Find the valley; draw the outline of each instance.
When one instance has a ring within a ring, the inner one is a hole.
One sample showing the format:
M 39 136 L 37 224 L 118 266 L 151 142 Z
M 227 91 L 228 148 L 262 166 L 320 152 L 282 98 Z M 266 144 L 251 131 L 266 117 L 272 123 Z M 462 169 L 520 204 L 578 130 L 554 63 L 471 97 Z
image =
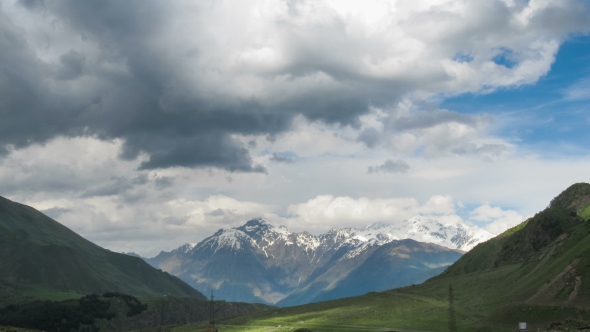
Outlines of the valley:
M 421 243 L 411 239 L 397 240 L 366 247 L 375 249 L 355 254 L 348 246 L 340 257 L 361 255 L 365 252 L 370 253 L 358 266 L 363 268 L 350 272 L 339 283 L 345 289 L 355 289 L 359 294 L 301 305 L 283 307 L 216 301 L 219 314 L 217 324 L 221 331 L 293 331 L 304 328 L 314 331 L 446 331 L 449 314 L 449 286 L 453 288 L 454 312 L 458 331 L 513 331 L 518 322 L 527 322 L 529 330 L 550 331 L 582 330 L 590 325 L 590 251 L 590 223 L 584 214 L 590 204 L 590 184 L 579 183 L 571 186 L 551 201 L 548 207 L 522 223 L 493 238 L 479 244 L 465 254 L 434 244 Z M 111 313 L 118 317 L 94 322 L 105 329 L 155 331 L 199 331 L 205 329 L 208 304 L 203 297 L 148 297 L 144 295 L 137 298 L 143 309 L 136 318 L 125 318 L 125 311 L 117 315 L 119 302 L 103 298 L 99 301 L 112 303 Z M 268 256 L 278 261 L 280 251 L 267 250 L 281 238 L 292 239 L 302 236 L 309 238 L 298 246 L 282 246 L 286 260 L 297 256 L 290 255 L 286 248 L 304 251 L 311 243 L 318 248 L 322 244 L 313 241 L 314 237 L 305 233 L 293 234 L 256 219 L 239 228 L 227 231 L 221 230 L 197 246 L 183 246 L 176 251 L 215 254 L 238 257 L 228 268 L 252 265 L 249 256 L 240 254 L 245 247 L 254 252 L 259 243 L 265 243 Z M 403 264 L 411 263 L 415 272 L 417 261 L 442 263 L 440 271 L 423 282 L 377 291 L 365 289 L 349 280 L 369 280 L 374 283 L 381 277 L 388 282 L 399 277 L 394 272 L 404 272 Z M 20 302 L 30 306 L 46 305 L 23 297 L 22 289 L 47 289 L 36 293 L 37 299 L 62 296 L 79 298 L 64 301 L 72 305 L 82 300 L 81 293 L 45 284 L 25 283 L 21 276 L 20 284 L 12 284 L 4 276 L 1 295 L 6 303 Z M 3 243 L 5 248 L 35 237 L 40 244 L 50 241 L 28 225 L 25 229 L 32 235 L 13 236 Z M 38 229 L 50 226 L 68 234 L 52 222 L 39 217 L 33 224 Z M 355 241 L 354 235 L 342 238 L 353 239 L 357 249 L 372 241 Z M 70 243 L 71 239 L 56 236 L 62 245 Z M 5 209 L 23 207 L 4 202 Z M 449 267 L 445 266 L 452 256 L 457 258 Z M 83 239 L 74 237 L 82 245 L 89 245 Z M 25 212 L 37 216 L 34 211 L 24 208 Z M 269 235 L 275 236 L 275 241 L 268 241 Z M 122 255 L 131 259 L 140 258 Z M 25 310 L 26 306 L 15 310 Z
M 458 331 L 515 331 L 518 322 L 527 322 L 528 329 L 534 331 L 567 331 L 582 329 L 590 325 L 590 268 L 590 223 L 579 215 L 590 203 L 590 184 L 582 183 L 572 186 L 555 198 L 547 208 L 525 222 L 474 248 L 441 274 L 419 285 L 404 287 L 383 292 L 374 292 L 361 296 L 272 310 L 252 315 L 233 318 L 221 323 L 233 326 L 229 331 L 288 331 L 305 327 L 313 331 L 344 331 L 352 327 L 380 330 L 446 331 L 448 322 L 449 285 L 454 288 L 454 304 Z M 196 329 L 198 325 L 173 327 L 171 331 L 187 331 Z

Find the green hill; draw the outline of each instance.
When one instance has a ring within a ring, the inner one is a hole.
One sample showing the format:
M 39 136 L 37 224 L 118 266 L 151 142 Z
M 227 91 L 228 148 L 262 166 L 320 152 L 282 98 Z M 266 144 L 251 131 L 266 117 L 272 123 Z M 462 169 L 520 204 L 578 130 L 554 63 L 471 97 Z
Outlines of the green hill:
M 61 224 L 30 207 L 0 197 L 0 305 L 30 299 L 46 299 L 57 300 L 79 297 L 84 294 L 101 293 L 112 291 L 125 293 L 140 297 L 146 297 L 167 295 L 205 299 L 203 295 L 179 279 L 164 272 L 153 268 L 140 258 L 112 252 L 91 243 Z
M 226 331 L 280 331 L 305 327 L 315 332 L 328 331 L 361 331 L 406 330 L 447 331 L 449 285 L 453 285 L 458 331 L 515 331 L 519 322 L 528 322 L 528 330 L 576 330 L 590 325 L 590 223 L 582 217 L 590 205 L 590 184 L 580 182 L 567 189 L 553 200 L 547 208 L 525 222 L 486 242 L 478 245 L 440 275 L 419 285 L 338 300 L 280 309 L 225 321 L 229 325 Z M 188 331 L 192 326 L 177 327 L 176 331 Z

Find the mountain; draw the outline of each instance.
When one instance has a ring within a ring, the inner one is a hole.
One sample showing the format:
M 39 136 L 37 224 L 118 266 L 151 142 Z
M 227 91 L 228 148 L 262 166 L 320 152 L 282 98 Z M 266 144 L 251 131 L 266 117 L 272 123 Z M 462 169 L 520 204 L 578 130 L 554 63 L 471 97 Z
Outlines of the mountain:
M 88 241 L 61 224 L 28 206 L 13 202 L 0 196 L 0 302 L 11 302 L 24 298 L 59 299 L 70 297 L 76 294 L 102 293 L 112 291 L 125 293 L 140 297 L 167 295 L 205 299 L 203 295 L 176 277 L 153 268 L 140 258 L 113 252 L 102 248 Z
M 401 330 L 419 330 L 440 331 L 448 327 L 450 286 L 453 290 L 454 314 L 458 331 L 499 332 L 516 330 L 519 322 L 526 322 L 529 331 L 588 331 L 590 326 L 590 222 L 587 213 L 590 209 L 590 183 L 578 183 L 569 187 L 550 202 L 548 207 L 519 225 L 491 239 L 476 246 L 443 272 L 421 284 L 361 296 L 280 309 L 276 311 L 231 320 L 223 323 L 234 325 L 287 325 L 295 329 L 304 327 L 313 330 L 321 330 L 330 326 L 344 326 L 348 329 Z
M 186 244 L 170 252 L 161 252 L 158 256 L 145 260 L 152 265 L 177 276 L 202 292 L 214 291 L 220 299 L 231 301 L 258 302 L 286 306 L 361 294 L 368 291 L 375 291 L 420 282 L 443 270 L 437 268 L 450 265 L 461 256 L 460 250 L 468 250 L 478 243 L 492 237 L 488 232 L 458 223 L 445 225 L 429 218 L 415 217 L 405 222 L 393 224 L 376 223 L 360 229 L 352 228 L 335 228 L 324 234 L 315 236 L 306 232 L 298 233 L 289 232 L 285 227 L 276 227 L 262 219 L 250 220 L 240 227 L 220 230 L 196 245 Z M 367 276 L 363 271 L 377 267 L 396 272 Z
M 331 265 L 327 271 L 303 287 L 297 289 L 284 299 L 278 302 L 278 306 L 289 306 L 361 295 L 369 292 L 382 291 L 393 288 L 421 283 L 442 271 L 462 256 L 460 252 L 433 244 L 419 242 L 409 239 L 397 240 L 381 245 L 373 245 L 370 249 L 363 252 L 352 251 Z M 355 266 L 351 270 L 350 265 Z

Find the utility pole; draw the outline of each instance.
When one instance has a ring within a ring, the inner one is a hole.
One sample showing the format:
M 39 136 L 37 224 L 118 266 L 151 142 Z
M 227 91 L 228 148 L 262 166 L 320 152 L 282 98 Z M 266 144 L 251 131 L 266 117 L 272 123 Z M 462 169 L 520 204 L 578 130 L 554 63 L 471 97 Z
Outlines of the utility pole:
M 457 332 L 457 331 L 454 306 L 453 289 L 451 283 L 449 286 L 449 300 L 448 327 L 448 331 L 451 332 Z
M 210 309 L 209 317 L 210 323 L 210 327 L 214 327 L 215 325 L 214 312 L 215 314 L 214 301 L 213 290 L 211 290 Z

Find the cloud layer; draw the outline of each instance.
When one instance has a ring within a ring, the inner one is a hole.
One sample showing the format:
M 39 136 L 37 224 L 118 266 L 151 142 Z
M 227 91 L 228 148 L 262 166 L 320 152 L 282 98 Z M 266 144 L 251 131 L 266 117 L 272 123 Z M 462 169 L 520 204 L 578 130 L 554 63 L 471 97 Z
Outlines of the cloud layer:
M 0 147 L 5 152 L 57 137 L 93 136 L 102 139 L 122 139 L 121 159 L 133 160 L 143 153 L 149 157 L 138 168 L 147 170 L 175 167 L 212 167 L 234 172 L 266 172 L 264 168 L 254 162 L 248 148 L 235 135 L 273 135 L 290 130 L 294 117 L 301 115 L 310 120 L 359 127 L 359 117 L 376 107 L 391 112 L 403 100 L 421 100 L 439 95 L 454 95 L 470 91 L 490 91 L 500 87 L 532 83 L 548 71 L 560 44 L 570 33 L 588 30 L 588 8 L 577 1 L 494 1 L 483 3 L 468 1 L 373 1 L 362 3 L 351 1 L 274 1 L 252 0 L 231 4 L 220 2 L 103 1 L 99 3 L 62 0 L 46 1 L 7 1 L 2 2 L 0 56 L 3 69 L 0 75 L 0 107 L 8 119 L 0 129 Z M 444 128 L 454 123 L 470 127 L 475 119 L 450 112 L 440 112 L 386 121 L 391 131 L 419 131 L 430 128 L 460 132 L 461 128 Z M 454 153 L 500 153 L 501 145 L 469 145 L 452 146 Z M 375 132 L 368 128 L 358 137 L 369 146 L 376 145 Z M 434 146 L 427 154 L 435 154 L 440 147 Z
M 522 148 L 517 140 L 499 134 L 498 115 L 475 111 L 468 114 L 439 107 L 441 100 L 466 93 L 484 94 L 534 83 L 548 73 L 562 43 L 574 34 L 590 32 L 589 7 L 581 0 L 499 0 L 480 2 L 465 0 L 371 0 L 365 1 L 307 0 L 179 1 L 133 0 L 121 1 L 27 0 L 0 0 L 0 194 L 37 208 L 105 247 L 150 255 L 185 242 L 197 242 L 219 228 L 235 226 L 259 215 L 297 230 L 323 231 L 332 226 L 362 226 L 369 222 L 405 219 L 417 214 L 472 221 L 496 233 L 543 207 L 555 194 L 587 173 L 588 159 L 548 160 Z M 563 91 L 562 99 L 584 101 L 588 80 L 582 80 Z M 470 211 L 459 211 L 459 201 L 477 207 Z

